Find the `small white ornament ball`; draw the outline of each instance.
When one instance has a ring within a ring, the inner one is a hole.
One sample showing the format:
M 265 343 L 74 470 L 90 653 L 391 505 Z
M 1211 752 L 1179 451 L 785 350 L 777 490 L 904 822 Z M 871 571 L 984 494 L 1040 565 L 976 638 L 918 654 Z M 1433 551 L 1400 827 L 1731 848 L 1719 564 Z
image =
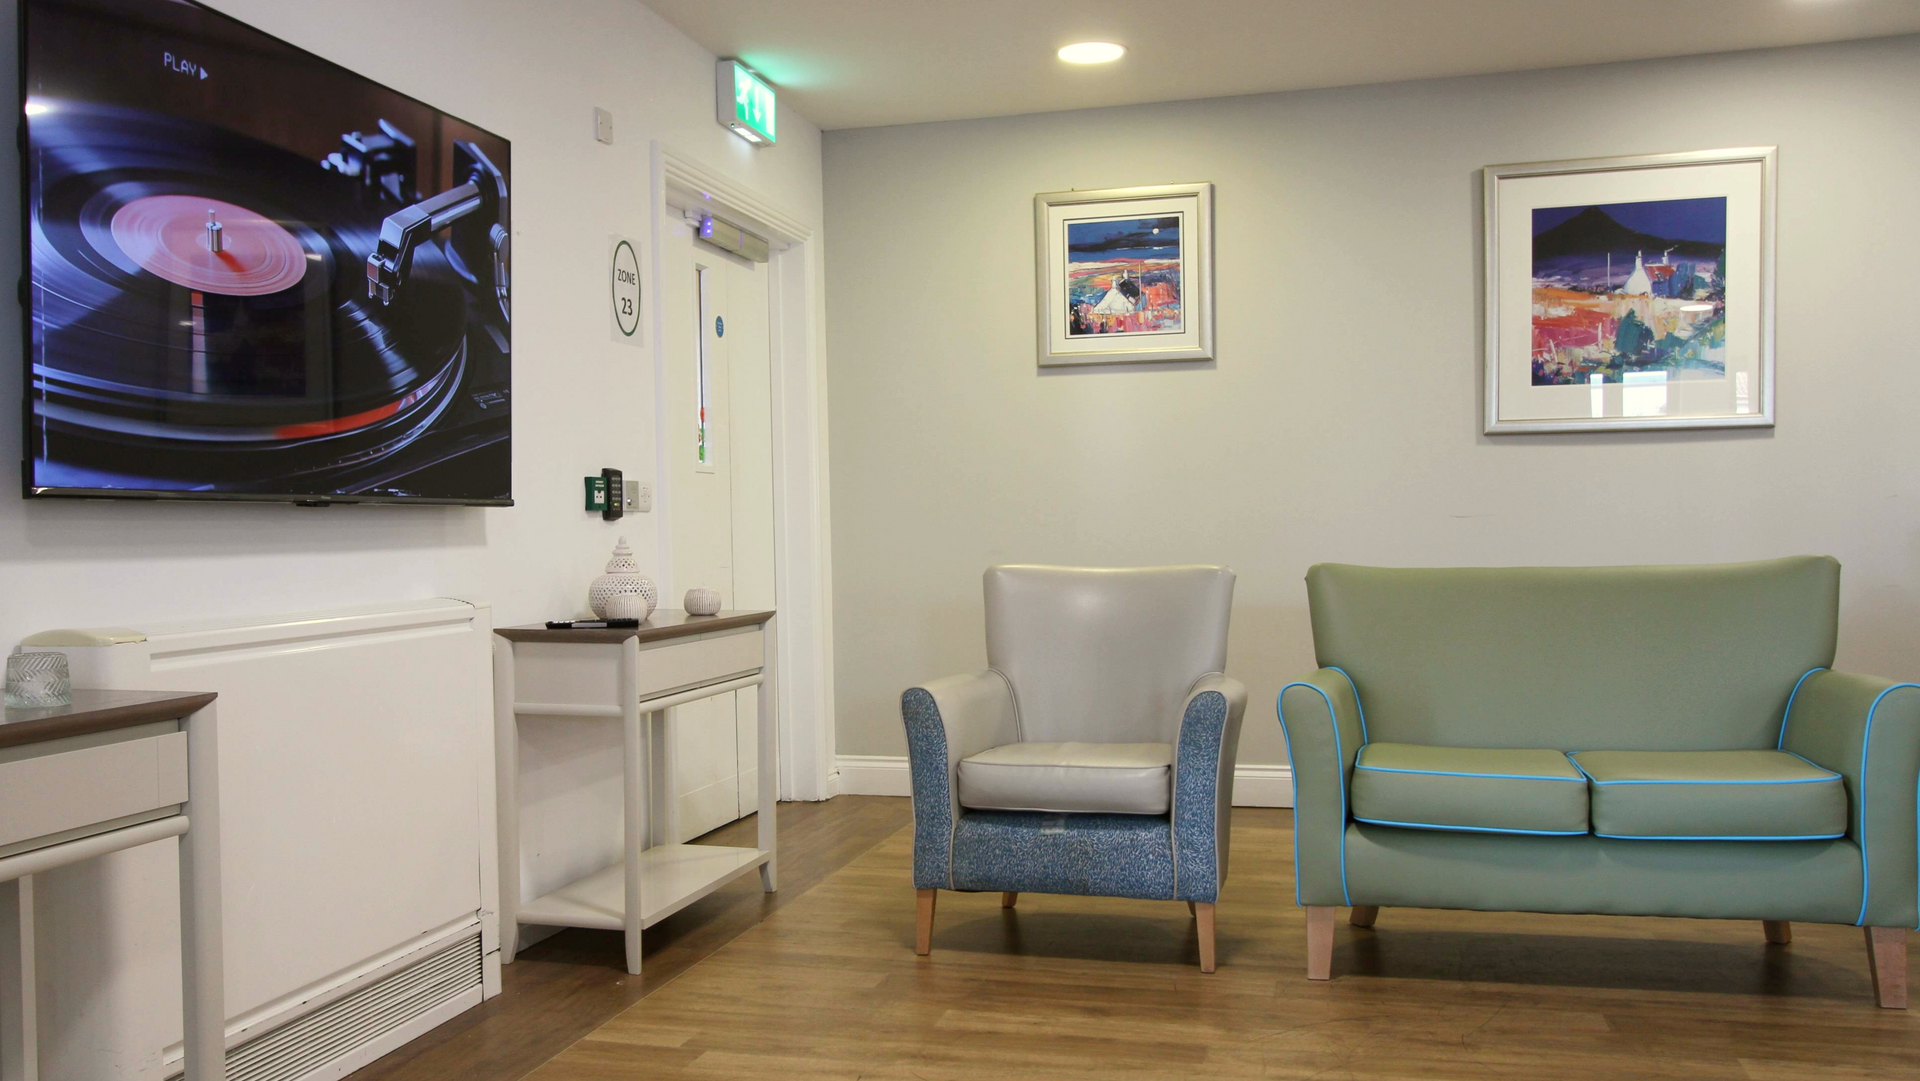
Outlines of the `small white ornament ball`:
M 694 587 L 687 592 L 684 599 L 684 608 L 690 615 L 707 616 L 717 614 L 721 609 L 721 596 L 717 589 L 706 587 Z

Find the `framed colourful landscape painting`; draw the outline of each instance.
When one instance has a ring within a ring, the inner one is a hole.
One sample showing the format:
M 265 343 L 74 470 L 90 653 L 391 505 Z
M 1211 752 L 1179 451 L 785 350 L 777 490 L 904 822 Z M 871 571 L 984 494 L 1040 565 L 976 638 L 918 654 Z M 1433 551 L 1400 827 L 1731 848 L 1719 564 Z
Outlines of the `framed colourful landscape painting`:
M 1041 366 L 1213 359 L 1212 187 L 1211 183 L 1045 193 L 1035 196 L 1039 358 Z
M 1771 426 L 1774 422 L 1773 300 L 1775 147 L 1486 167 L 1485 174 L 1486 351 L 1486 433 Z

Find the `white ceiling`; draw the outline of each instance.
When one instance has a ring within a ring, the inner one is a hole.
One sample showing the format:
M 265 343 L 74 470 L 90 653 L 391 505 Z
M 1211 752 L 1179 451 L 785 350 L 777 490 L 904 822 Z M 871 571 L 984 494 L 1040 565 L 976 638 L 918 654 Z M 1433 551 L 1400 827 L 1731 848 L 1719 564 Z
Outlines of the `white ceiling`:
M 1598 63 L 1920 32 L 1920 0 L 1304 0 L 643 0 L 699 43 L 724 58 L 741 58 L 763 73 L 792 107 L 826 130 Z M 1117 63 L 1088 67 L 1063 64 L 1053 54 L 1060 45 L 1084 40 L 1117 40 L 1131 51 Z

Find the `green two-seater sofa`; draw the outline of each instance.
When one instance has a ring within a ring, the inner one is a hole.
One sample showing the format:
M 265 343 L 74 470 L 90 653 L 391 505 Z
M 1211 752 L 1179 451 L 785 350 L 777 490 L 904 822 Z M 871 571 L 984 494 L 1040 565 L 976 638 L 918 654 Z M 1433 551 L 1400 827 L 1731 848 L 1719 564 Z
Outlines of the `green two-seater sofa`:
M 1834 671 L 1840 565 L 1824 556 L 1724 565 L 1643 567 L 1407 569 L 1318 564 L 1306 576 L 1318 670 L 1282 688 L 1277 704 L 1296 783 L 1296 902 L 1307 909 L 1309 979 L 1329 979 L 1336 909 L 1349 906 L 1354 925 L 1371 927 L 1381 906 L 1760 920 L 1769 942 L 1788 942 L 1792 920 L 1863 926 L 1879 1004 L 1905 1006 L 1906 931 L 1919 921 L 1920 686 Z

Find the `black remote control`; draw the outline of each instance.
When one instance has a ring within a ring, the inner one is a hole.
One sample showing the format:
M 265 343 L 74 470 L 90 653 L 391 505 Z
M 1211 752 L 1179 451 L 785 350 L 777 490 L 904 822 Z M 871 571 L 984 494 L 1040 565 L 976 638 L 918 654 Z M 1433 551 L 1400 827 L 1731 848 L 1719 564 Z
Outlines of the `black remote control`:
M 628 617 L 624 618 L 594 619 L 590 620 L 551 620 L 546 623 L 547 629 L 624 629 L 637 628 L 640 624 L 640 619 Z

